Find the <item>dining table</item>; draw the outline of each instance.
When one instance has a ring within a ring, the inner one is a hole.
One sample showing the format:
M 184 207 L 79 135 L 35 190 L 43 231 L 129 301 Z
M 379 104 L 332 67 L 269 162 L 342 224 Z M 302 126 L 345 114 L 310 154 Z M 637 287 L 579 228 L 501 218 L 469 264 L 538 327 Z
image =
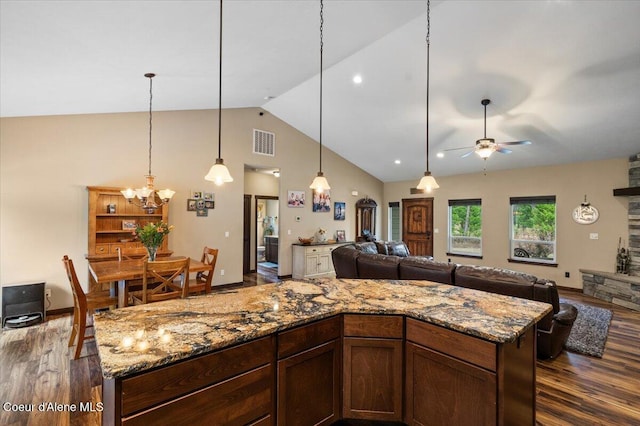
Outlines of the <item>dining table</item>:
M 128 286 L 129 282 L 142 279 L 144 259 L 126 259 L 128 260 L 89 261 L 89 271 L 97 284 L 110 284 L 110 289 L 113 297 L 117 294 L 119 308 L 128 306 L 129 293 Z M 201 272 L 212 271 L 212 265 L 190 258 L 189 274 L 195 274 Z M 184 259 L 184 256 L 168 256 L 157 260 L 177 260 Z

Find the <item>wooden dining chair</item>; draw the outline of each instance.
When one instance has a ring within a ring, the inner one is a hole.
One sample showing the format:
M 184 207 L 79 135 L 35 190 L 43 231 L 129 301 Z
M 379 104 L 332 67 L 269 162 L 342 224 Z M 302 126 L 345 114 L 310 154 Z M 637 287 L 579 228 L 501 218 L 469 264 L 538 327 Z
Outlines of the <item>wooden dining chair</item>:
M 65 268 L 72 290 L 74 300 L 73 323 L 68 346 L 70 347 L 76 344 L 74 359 L 79 358 L 85 340 L 92 338 L 95 336 L 86 334 L 86 328 L 93 328 L 93 314 L 95 310 L 102 308 L 109 308 L 117 306 L 117 298 L 110 296 L 109 291 L 98 291 L 85 293 L 80 284 L 72 260 L 65 254 L 63 261 Z M 87 324 L 87 316 L 91 316 L 91 322 Z
M 156 261 L 152 262 L 145 259 L 143 266 L 142 291 L 130 293 L 134 305 L 143 304 L 172 299 L 180 298 L 184 298 L 188 295 L 189 283 L 189 274 L 190 258 L 176 260 Z
M 209 248 L 205 246 L 202 253 L 201 262 L 207 265 L 211 265 L 211 270 L 198 272 L 194 278 L 189 283 L 189 294 L 199 293 L 203 292 L 207 294 L 211 292 L 211 288 L 212 278 L 213 278 L 218 255 L 218 249 Z

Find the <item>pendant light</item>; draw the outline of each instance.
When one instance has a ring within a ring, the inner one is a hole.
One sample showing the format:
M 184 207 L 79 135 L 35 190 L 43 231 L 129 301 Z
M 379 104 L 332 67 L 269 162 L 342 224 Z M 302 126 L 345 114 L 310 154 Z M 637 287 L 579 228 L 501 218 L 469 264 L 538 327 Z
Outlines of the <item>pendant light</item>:
M 220 23 L 219 46 L 219 94 L 218 117 L 218 156 L 214 164 L 210 169 L 208 173 L 205 177 L 205 180 L 211 181 L 219 186 L 226 182 L 232 182 L 233 180 L 221 157 L 221 135 L 222 87 L 222 24 L 223 2 L 224 1 L 220 0 Z
M 320 0 L 320 86 L 319 131 L 319 171 L 310 186 L 310 188 L 315 190 L 316 192 L 321 193 L 326 190 L 331 189 L 322 171 L 322 94 L 323 72 L 323 0 Z
M 430 0 L 427 0 L 427 25 L 426 48 L 426 127 L 426 170 L 422 178 L 416 188 L 422 190 L 429 193 L 434 189 L 440 188 L 429 169 L 429 60 L 430 38 Z
M 150 95 L 149 102 L 149 139 L 148 162 L 148 173 L 146 176 L 146 186 L 136 189 L 128 188 L 121 191 L 122 195 L 127 199 L 129 203 L 132 203 L 136 197 L 141 201 L 135 204 L 142 208 L 147 214 L 152 214 L 163 205 L 168 203 L 176 192 L 169 189 L 159 190 L 157 194 L 161 201 L 160 203 L 156 203 L 156 192 L 154 188 L 154 177 L 151 172 L 152 148 L 152 79 L 156 75 L 153 73 L 148 73 L 143 76 L 149 78 L 149 91 Z

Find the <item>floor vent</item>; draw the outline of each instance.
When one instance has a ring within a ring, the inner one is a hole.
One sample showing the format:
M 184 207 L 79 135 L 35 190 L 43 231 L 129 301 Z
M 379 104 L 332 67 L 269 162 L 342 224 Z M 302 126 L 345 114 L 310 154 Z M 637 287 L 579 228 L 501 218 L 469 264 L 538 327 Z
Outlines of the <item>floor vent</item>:
M 253 153 L 258 154 L 271 156 L 275 156 L 275 133 L 265 131 L 257 129 L 254 129 L 253 134 Z

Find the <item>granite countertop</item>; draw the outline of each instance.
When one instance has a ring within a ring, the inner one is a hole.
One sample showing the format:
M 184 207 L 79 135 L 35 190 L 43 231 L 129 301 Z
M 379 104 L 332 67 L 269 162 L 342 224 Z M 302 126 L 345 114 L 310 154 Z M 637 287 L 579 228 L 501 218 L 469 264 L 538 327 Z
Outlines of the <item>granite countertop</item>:
M 551 310 L 551 305 L 543 303 L 425 281 L 322 279 L 313 281 L 287 281 L 213 293 L 206 295 L 130 307 L 96 313 L 94 320 L 96 340 L 104 379 L 120 377 L 271 334 L 298 325 L 343 313 L 401 314 L 498 343 L 511 342 Z

